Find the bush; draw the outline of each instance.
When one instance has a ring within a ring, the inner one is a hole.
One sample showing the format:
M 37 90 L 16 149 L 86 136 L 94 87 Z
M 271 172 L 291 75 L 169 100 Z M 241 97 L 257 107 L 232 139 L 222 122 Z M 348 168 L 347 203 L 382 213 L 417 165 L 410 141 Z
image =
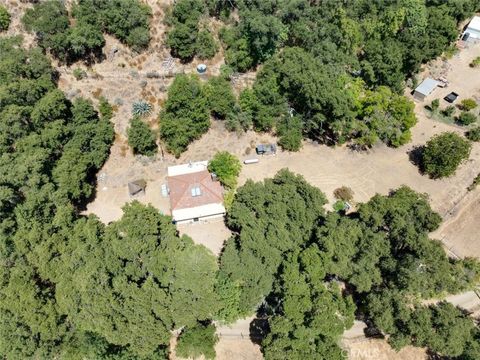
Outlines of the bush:
M 113 117 L 113 112 L 114 110 L 112 106 L 107 100 L 106 98 L 102 96 L 99 100 L 99 111 L 102 117 L 102 119 L 109 120 Z
M 457 122 L 460 123 L 462 125 L 466 126 L 475 123 L 477 120 L 477 116 L 474 114 L 470 112 L 464 111 L 463 110 L 459 117 L 458 115 Z
M 0 31 L 4 31 L 8 30 L 9 24 L 10 26 L 11 17 L 7 10 L 4 6 L 0 6 Z
M 334 194 L 335 198 L 340 200 L 347 201 L 351 201 L 353 198 L 354 193 L 352 189 L 348 187 L 344 186 L 341 187 L 334 190 Z
M 73 76 L 74 76 L 76 80 L 80 80 L 86 78 L 87 76 L 87 74 L 83 69 L 79 68 L 75 68 L 73 71 Z
M 164 109 L 160 115 L 160 136 L 165 142 L 167 150 L 173 153 L 177 158 L 185 150 L 192 141 L 198 138 L 203 134 L 208 131 L 210 125 L 210 121 L 207 100 L 198 77 L 194 76 L 188 76 L 182 74 L 175 77 L 174 81 L 168 90 L 168 97 Z
M 222 151 L 217 153 L 209 163 L 208 166 L 208 171 L 216 174 L 221 183 L 226 187 L 230 189 L 234 189 L 237 184 L 237 179 L 240 173 L 242 167 L 240 162 L 237 157 L 233 155 L 226 151 Z
M 439 99 L 434 99 L 431 104 L 430 107 L 432 112 L 436 112 L 439 108 L 440 103 Z
M 468 139 L 472 141 L 480 141 L 480 126 L 477 127 L 472 129 L 466 132 L 465 135 L 467 138 Z
M 201 30 L 198 34 L 196 41 L 196 55 L 201 59 L 209 59 L 214 57 L 218 49 L 217 45 L 214 39 L 210 33 L 206 30 Z
M 303 134 L 303 123 L 301 118 L 297 116 L 293 117 L 287 115 L 284 119 L 280 120 L 277 125 L 277 133 L 280 138 L 279 139 L 278 143 L 284 150 L 291 151 L 297 151 L 301 148 L 302 144 Z
M 73 8 L 73 16 L 77 19 L 78 23 L 86 23 L 91 24 L 101 31 L 104 31 L 112 35 L 136 51 L 147 47 L 150 39 L 149 30 L 149 22 L 151 15 L 151 10 L 149 6 L 144 4 L 138 0 L 112 0 L 106 1 L 80 0 Z
M 433 178 L 438 178 L 447 177 L 453 175 L 460 164 L 468 158 L 471 150 L 471 143 L 455 133 L 451 132 L 446 132 L 435 136 L 428 141 L 424 149 L 422 162 L 424 171 Z
M 215 326 L 212 324 L 206 325 L 198 324 L 191 328 L 185 328 L 180 335 L 176 348 L 176 354 L 183 358 L 197 358 L 203 355 L 207 359 L 214 359 L 216 354 L 214 349 L 215 345 L 218 341 L 218 337 L 215 333 Z
M 221 77 L 212 77 L 208 82 L 205 87 L 205 95 L 206 95 L 211 114 L 217 118 L 224 119 L 233 109 L 235 105 L 235 97 L 232 91 L 231 87 L 230 82 Z
M 69 18 L 64 4 L 58 1 L 51 0 L 34 4 L 33 8 L 26 9 L 22 22 L 27 31 L 32 31 L 40 35 L 38 37 L 39 45 L 45 49 L 50 49 L 53 54 L 63 60 L 67 58 L 68 48 Z
M 335 212 L 339 212 L 345 210 L 346 206 L 345 202 L 341 200 L 339 200 L 335 202 L 332 207 Z
M 445 116 L 450 117 L 453 115 L 456 109 L 455 106 L 451 105 L 449 106 L 447 106 L 442 112 Z
M 137 117 L 136 117 L 131 120 L 130 127 L 127 131 L 129 145 L 131 146 L 135 154 L 140 154 L 148 156 L 152 156 L 156 154 L 157 150 L 156 137 L 153 131 L 149 128 L 150 127 Z
M 469 111 L 477 107 L 477 104 L 475 100 L 470 98 L 466 99 L 463 99 L 460 104 L 460 108 L 465 111 Z
M 476 68 L 480 66 L 480 57 L 476 57 L 469 65 L 471 66 L 469 67 Z
M 233 131 L 240 132 L 248 130 L 253 125 L 251 114 L 243 111 L 237 103 L 233 109 L 227 116 L 225 120 L 225 126 L 228 131 Z

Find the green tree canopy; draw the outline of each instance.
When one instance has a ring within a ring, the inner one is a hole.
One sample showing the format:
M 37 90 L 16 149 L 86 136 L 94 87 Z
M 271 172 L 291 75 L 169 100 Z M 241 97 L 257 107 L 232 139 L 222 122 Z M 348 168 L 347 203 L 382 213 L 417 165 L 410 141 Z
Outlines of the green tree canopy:
M 282 170 L 272 179 L 268 179 L 263 183 L 254 183 L 250 181 L 238 189 L 234 202 L 228 215 L 227 224 L 235 233 L 227 242 L 220 260 L 220 272 L 231 282 L 231 286 L 223 285 L 221 289 L 228 290 L 231 295 L 234 287 L 238 287 L 240 291 L 238 295 L 239 303 L 235 305 L 241 315 L 246 315 L 256 308 L 271 291 L 275 277 L 283 258 L 290 252 L 308 242 L 313 233 L 313 225 L 324 213 L 323 206 L 326 201 L 324 195 L 317 189 L 307 184 L 301 176 L 296 176 L 287 170 Z
M 11 18 L 10 14 L 4 6 L 0 6 L 0 31 L 4 31 L 7 30 L 10 24 Z
M 209 129 L 210 123 L 207 100 L 203 88 L 197 76 L 177 75 L 174 81 L 168 90 L 168 98 L 165 104 L 164 110 L 160 113 L 160 137 L 166 144 L 167 150 L 178 156 L 185 151 L 190 143 L 201 136 Z
M 235 188 L 237 184 L 237 179 L 240 173 L 241 169 L 241 164 L 237 157 L 233 155 L 226 151 L 222 151 L 215 154 L 215 156 L 209 161 L 208 168 L 209 172 L 212 172 L 216 174 L 223 185 L 231 189 Z
M 151 130 L 147 124 L 143 122 L 140 118 L 134 117 L 130 122 L 130 126 L 127 132 L 129 145 L 132 147 L 134 153 L 148 156 L 152 156 L 156 154 L 158 149 L 157 146 L 155 133 Z
M 435 136 L 429 140 L 425 146 L 423 153 L 422 164 L 424 171 L 433 178 L 447 177 L 453 175 L 460 164 L 469 157 L 471 146 L 470 142 L 453 132 L 446 132 Z
M 204 325 L 200 323 L 192 327 L 185 328 L 180 335 L 176 348 L 176 354 L 184 358 L 196 358 L 202 355 L 207 359 L 214 359 L 216 354 L 214 347 L 219 338 L 215 333 L 215 326 L 212 324 Z
M 128 348 L 140 356 L 146 356 L 163 351 L 170 338 L 170 330 L 184 326 L 193 327 L 197 320 L 208 320 L 216 310 L 216 296 L 214 292 L 215 275 L 217 267 L 214 255 L 203 246 L 193 244 L 192 240 L 186 236 L 178 237 L 175 227 L 171 222 L 171 218 L 161 215 L 153 207 L 134 202 L 125 206 L 123 218 L 105 228 L 94 218 L 84 219 L 77 224 L 72 237 L 64 249 L 61 261 L 63 272 L 58 274 L 56 298 L 59 306 L 79 328 L 100 334 L 111 343 Z M 79 267 L 75 264 L 85 264 Z

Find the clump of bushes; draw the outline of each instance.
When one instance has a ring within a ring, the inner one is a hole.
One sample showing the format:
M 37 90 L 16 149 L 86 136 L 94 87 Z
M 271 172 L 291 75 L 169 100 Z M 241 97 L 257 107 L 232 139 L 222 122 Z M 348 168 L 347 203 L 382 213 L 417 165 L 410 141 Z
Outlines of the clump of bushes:
M 200 18 L 207 13 L 207 9 L 203 1 L 199 0 L 181 0 L 176 2 L 170 14 L 166 18 L 167 23 L 171 28 L 167 35 L 167 43 L 171 50 L 173 55 L 184 61 L 188 61 L 197 56 L 202 59 L 212 58 L 217 51 L 218 47 L 214 39 L 209 31 L 200 29 Z
M 155 133 L 151 130 L 147 124 L 137 117 L 134 117 L 130 123 L 130 127 L 127 131 L 129 145 L 132 147 L 134 153 L 148 156 L 152 156 L 156 154 L 157 150 L 156 138 Z
M 64 2 L 52 0 L 35 3 L 32 9 L 27 9 L 22 21 L 27 30 L 36 32 L 40 46 L 48 50 L 62 61 L 74 61 L 80 59 L 92 60 L 100 55 L 105 42 L 103 34 L 104 31 L 114 36 L 135 50 L 141 49 L 147 46 L 149 42 L 149 18 L 151 14 L 150 8 L 146 5 L 141 4 L 138 0 L 116 0 L 104 1 L 80 0 L 72 7 L 72 14 L 76 21 L 75 25 L 71 25 Z
M 231 87 L 229 81 L 222 77 L 213 77 L 209 79 L 209 80 L 204 89 L 207 99 L 211 114 L 215 117 L 221 119 L 225 119 L 230 112 L 231 112 L 235 105 L 236 100 Z
M 477 120 L 477 116 L 474 114 L 470 112 L 464 111 L 462 111 L 460 115 L 457 118 L 457 122 L 462 125 L 466 126 L 475 123 Z
M 452 132 L 446 132 L 435 136 L 428 141 L 424 149 L 422 163 L 424 171 L 433 178 L 438 178 L 447 177 L 453 175 L 460 164 L 468 158 L 471 150 L 471 142 Z
M 7 31 L 11 21 L 11 17 L 7 10 L 4 6 L 0 5 L 0 31 Z
M 109 120 L 113 117 L 114 108 L 113 107 L 107 100 L 105 97 L 101 96 L 99 100 L 99 111 L 102 117 L 102 119 Z
M 277 134 L 279 138 L 278 144 L 285 150 L 290 151 L 297 151 L 301 148 L 302 144 L 303 136 L 303 124 L 302 119 L 298 116 L 286 116 L 278 122 L 276 128 Z
M 208 103 L 202 86 L 198 78 L 194 76 L 188 76 L 182 74 L 175 77 L 174 81 L 168 90 L 168 97 L 163 110 L 160 114 L 159 124 L 160 126 L 160 137 L 165 142 L 167 150 L 172 153 L 177 157 L 185 150 L 192 141 L 198 138 L 203 134 L 209 130 L 210 123 Z
M 477 142 L 478 141 L 480 141 L 480 126 L 478 126 L 466 132 L 465 135 L 469 140 Z
M 465 111 L 469 111 L 472 110 L 477 107 L 477 104 L 475 100 L 470 98 L 466 99 L 463 99 L 461 102 L 459 107 L 463 110 Z
M 83 69 L 79 68 L 75 68 L 73 71 L 73 76 L 74 76 L 76 80 L 80 80 L 86 78 L 87 76 L 87 74 Z
M 450 117 L 454 114 L 456 110 L 455 106 L 451 105 L 442 110 L 443 115 L 449 117 Z
M 208 165 L 208 169 L 210 173 L 215 173 L 222 184 L 226 187 L 230 189 L 235 189 L 237 185 L 237 179 L 240 173 L 241 169 L 241 164 L 238 158 L 232 154 L 226 151 L 222 151 L 215 154 L 215 155 Z
M 183 358 L 197 358 L 203 355 L 207 359 L 214 359 L 216 354 L 214 349 L 215 345 L 218 341 L 218 337 L 215 333 L 215 326 L 212 324 L 204 325 L 199 323 L 195 326 L 190 328 L 188 327 L 184 329 L 180 335 L 176 348 L 176 354 Z
M 479 67 L 480 65 L 480 57 L 476 57 L 469 65 L 470 67 L 475 68 Z

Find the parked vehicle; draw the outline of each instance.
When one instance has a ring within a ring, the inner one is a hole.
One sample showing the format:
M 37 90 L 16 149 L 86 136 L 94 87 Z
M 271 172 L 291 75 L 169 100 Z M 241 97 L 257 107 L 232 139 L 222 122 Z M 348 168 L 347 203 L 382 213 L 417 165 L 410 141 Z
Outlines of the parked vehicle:
M 272 155 L 276 154 L 276 151 L 277 149 L 275 144 L 260 144 L 256 146 L 256 153 L 259 155 Z
M 450 103 L 452 103 L 457 99 L 459 95 L 455 92 L 451 92 L 451 93 L 444 97 L 444 100 Z

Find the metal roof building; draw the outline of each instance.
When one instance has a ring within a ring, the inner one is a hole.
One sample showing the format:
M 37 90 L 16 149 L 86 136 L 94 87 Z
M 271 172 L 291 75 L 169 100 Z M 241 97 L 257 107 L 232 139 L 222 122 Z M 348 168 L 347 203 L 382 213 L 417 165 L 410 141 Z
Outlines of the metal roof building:
M 464 34 L 468 33 L 469 35 L 468 39 L 480 39 L 480 18 L 479 16 L 475 16 L 470 22 L 464 32 Z
M 439 82 L 435 80 L 430 78 L 426 78 L 415 90 L 413 95 L 416 100 L 418 100 L 423 101 L 426 97 L 432 93 L 434 89 L 438 86 Z

